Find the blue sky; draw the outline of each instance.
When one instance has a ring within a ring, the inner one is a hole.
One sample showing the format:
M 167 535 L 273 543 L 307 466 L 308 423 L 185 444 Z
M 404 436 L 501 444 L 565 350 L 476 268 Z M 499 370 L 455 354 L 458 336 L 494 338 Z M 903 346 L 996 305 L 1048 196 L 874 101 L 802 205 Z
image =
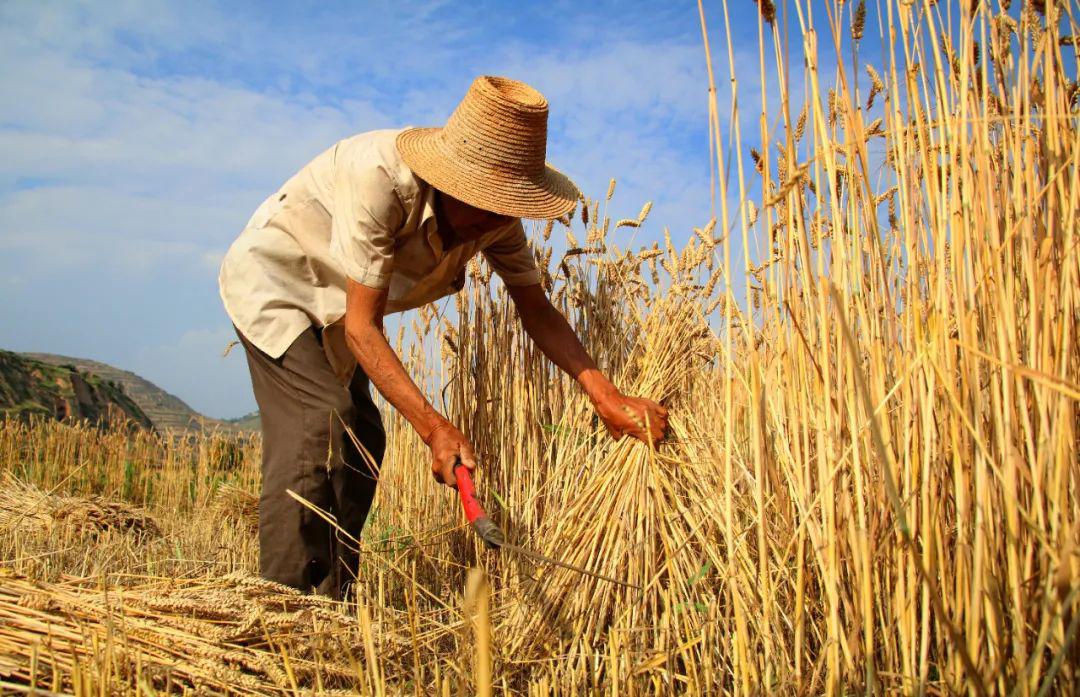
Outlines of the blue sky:
M 592 196 L 602 196 L 612 175 L 619 180 L 614 217 L 635 215 L 646 199 L 656 203 L 640 241 L 650 242 L 666 224 L 678 240 L 710 218 L 706 74 L 696 7 L 693 3 L 565 2 L 345 2 L 295 3 L 54 2 L 26 0 L 0 3 L 0 272 L 0 348 L 52 352 L 101 360 L 140 373 L 211 416 L 236 416 L 255 408 L 242 353 L 220 356 L 233 334 L 218 297 L 216 279 L 219 260 L 257 204 L 304 163 L 341 137 L 372 128 L 441 124 L 477 74 L 499 74 L 526 80 L 545 93 L 552 107 L 548 157 Z M 737 69 L 751 81 L 742 102 L 753 113 L 757 64 L 755 8 L 745 0 L 732 4 Z M 717 7 L 709 12 L 721 88 L 727 71 Z

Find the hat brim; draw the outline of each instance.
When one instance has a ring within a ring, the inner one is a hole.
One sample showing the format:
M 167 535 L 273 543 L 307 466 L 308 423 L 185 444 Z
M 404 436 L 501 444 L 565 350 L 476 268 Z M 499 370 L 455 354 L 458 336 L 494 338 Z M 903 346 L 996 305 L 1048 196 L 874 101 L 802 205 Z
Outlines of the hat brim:
M 534 219 L 550 219 L 562 216 L 574 208 L 580 196 L 579 191 L 571 180 L 548 164 L 539 179 L 525 179 L 456 158 L 446 151 L 439 135 L 443 128 L 429 128 L 410 128 L 399 133 L 395 142 L 399 153 L 407 165 L 416 175 L 436 188 L 472 206 L 506 216 Z

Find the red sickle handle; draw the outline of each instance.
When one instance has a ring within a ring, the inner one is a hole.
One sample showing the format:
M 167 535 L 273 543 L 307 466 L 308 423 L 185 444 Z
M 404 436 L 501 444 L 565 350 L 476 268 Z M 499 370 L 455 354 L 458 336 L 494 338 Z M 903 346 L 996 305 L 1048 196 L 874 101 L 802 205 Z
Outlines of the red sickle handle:
M 454 470 L 458 492 L 467 520 L 474 525 L 478 519 L 487 518 L 486 513 L 476 498 L 476 491 L 468 469 L 462 464 L 456 464 Z
M 503 533 L 496 523 L 489 518 L 477 499 L 474 485 L 468 469 L 459 460 L 454 469 L 457 488 L 466 517 L 486 546 L 491 549 L 502 547 L 505 543 L 505 538 Z

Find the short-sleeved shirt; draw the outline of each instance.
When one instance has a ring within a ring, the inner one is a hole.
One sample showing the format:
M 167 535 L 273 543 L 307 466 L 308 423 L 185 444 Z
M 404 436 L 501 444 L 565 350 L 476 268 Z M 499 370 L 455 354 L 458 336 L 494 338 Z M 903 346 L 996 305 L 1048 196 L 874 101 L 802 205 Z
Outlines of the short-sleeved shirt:
M 439 234 L 434 207 L 434 188 L 414 175 L 400 157 L 394 143 L 399 130 L 382 130 L 359 134 L 339 142 L 315 158 L 261 204 L 224 257 L 219 276 L 220 292 L 226 311 L 239 331 L 255 346 L 273 358 L 280 357 L 300 334 L 313 326 L 322 328 L 328 356 L 339 377 L 346 379 L 354 364 L 344 343 L 345 290 L 347 277 L 372 288 L 388 288 L 387 314 L 415 308 L 462 289 L 467 261 L 480 252 L 507 286 L 539 284 L 539 275 L 520 220 L 469 241 Z

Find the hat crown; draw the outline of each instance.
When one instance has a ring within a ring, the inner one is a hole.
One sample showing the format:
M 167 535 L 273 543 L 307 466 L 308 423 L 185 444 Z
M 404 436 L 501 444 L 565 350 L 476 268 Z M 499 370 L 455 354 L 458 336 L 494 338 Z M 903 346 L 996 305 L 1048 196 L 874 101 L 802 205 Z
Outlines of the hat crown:
M 545 172 L 548 111 L 548 103 L 541 93 L 526 83 L 503 77 L 482 76 L 473 81 L 468 92 L 450 117 L 440 136 L 447 151 L 466 162 L 496 169 L 513 176 L 529 179 L 543 178 Z
M 541 93 L 527 84 L 504 77 L 482 76 L 474 81 L 444 127 L 409 128 L 397 133 L 395 146 L 402 159 L 415 175 L 435 188 L 477 208 L 512 217 L 549 219 L 562 216 L 574 208 L 581 194 L 570 179 L 546 163 L 548 103 Z

